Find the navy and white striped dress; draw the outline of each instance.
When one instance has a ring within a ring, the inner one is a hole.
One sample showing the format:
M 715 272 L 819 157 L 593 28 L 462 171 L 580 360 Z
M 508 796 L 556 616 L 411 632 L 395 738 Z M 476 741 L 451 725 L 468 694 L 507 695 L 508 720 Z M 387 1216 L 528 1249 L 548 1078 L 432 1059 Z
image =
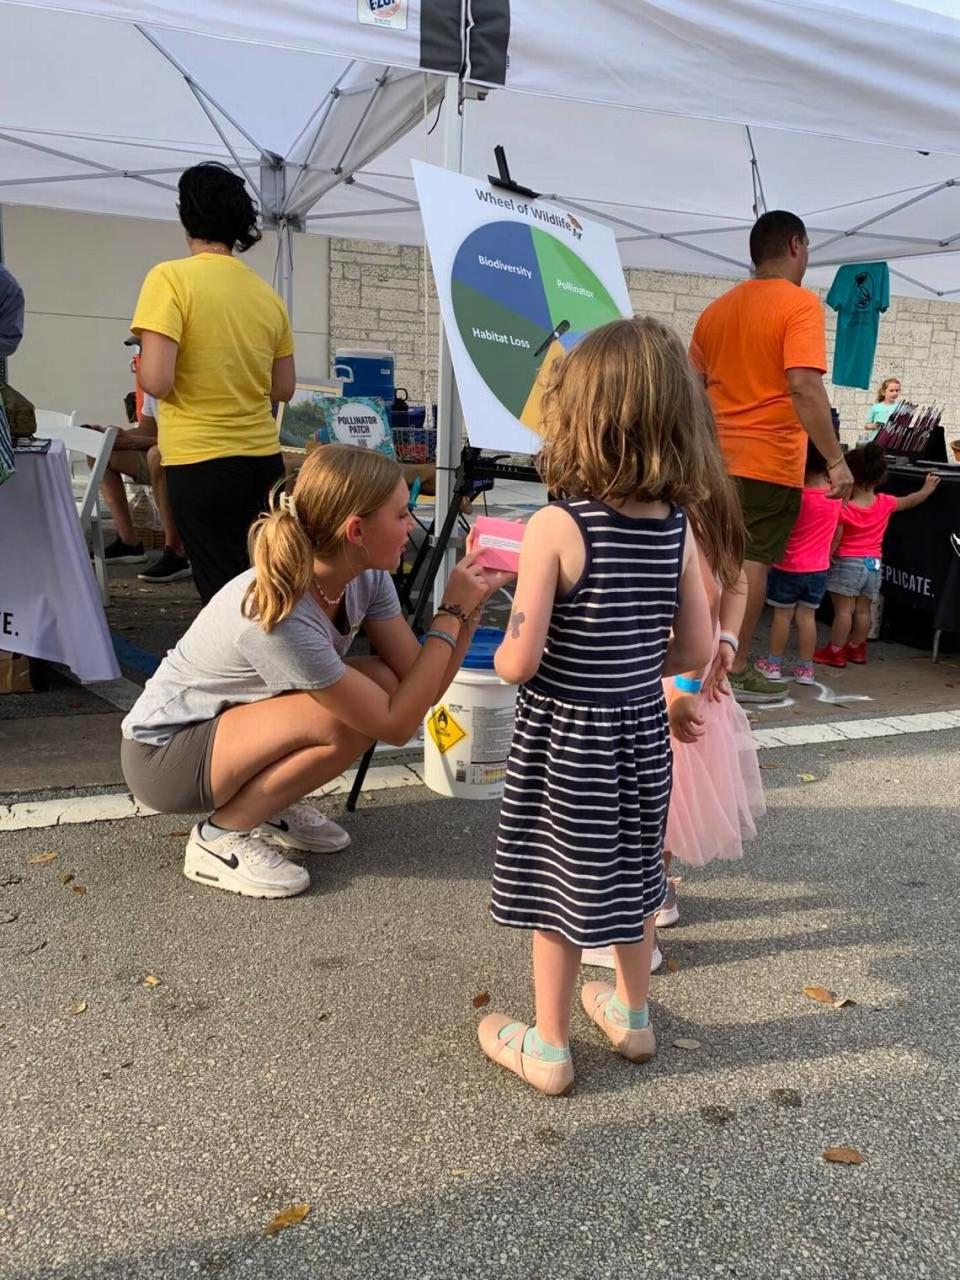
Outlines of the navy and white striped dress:
M 516 721 L 500 817 L 491 907 L 493 919 L 503 925 L 557 932 L 576 945 L 589 948 L 642 940 L 645 919 L 661 905 L 666 887 L 662 850 L 672 779 L 672 758 L 661 671 L 678 601 L 686 517 L 677 507 L 664 519 L 631 518 L 599 502 L 585 499 L 561 503 L 580 526 L 586 549 L 584 573 L 569 594 L 556 600 L 540 667 L 534 677 L 519 689 Z

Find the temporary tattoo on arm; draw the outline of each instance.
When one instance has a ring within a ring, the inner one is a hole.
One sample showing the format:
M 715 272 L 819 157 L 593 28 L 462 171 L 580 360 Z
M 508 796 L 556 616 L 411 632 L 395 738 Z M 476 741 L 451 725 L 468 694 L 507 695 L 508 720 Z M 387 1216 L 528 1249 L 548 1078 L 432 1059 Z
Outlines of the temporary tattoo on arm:
M 509 621 L 511 638 L 515 640 L 519 640 L 520 628 L 525 619 L 525 613 L 515 611 L 511 613 Z

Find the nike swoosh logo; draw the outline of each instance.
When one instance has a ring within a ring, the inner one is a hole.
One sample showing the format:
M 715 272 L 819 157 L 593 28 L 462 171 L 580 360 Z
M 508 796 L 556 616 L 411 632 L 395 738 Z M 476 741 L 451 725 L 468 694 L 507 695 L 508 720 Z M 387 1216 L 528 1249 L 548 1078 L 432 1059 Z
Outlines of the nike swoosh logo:
M 239 860 L 235 853 L 228 858 L 214 852 L 212 849 L 205 847 L 205 851 L 230 869 L 237 869 L 239 866 Z

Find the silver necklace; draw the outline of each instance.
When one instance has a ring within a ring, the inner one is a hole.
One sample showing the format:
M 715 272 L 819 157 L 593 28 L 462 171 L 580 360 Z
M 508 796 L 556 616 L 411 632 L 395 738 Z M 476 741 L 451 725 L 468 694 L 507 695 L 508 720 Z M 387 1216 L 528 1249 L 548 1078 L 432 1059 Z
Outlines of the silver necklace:
M 346 585 L 339 595 L 333 598 L 329 597 L 323 590 L 321 586 L 315 580 L 314 585 L 317 592 L 323 601 L 330 607 L 336 607 L 343 599 L 346 592 Z

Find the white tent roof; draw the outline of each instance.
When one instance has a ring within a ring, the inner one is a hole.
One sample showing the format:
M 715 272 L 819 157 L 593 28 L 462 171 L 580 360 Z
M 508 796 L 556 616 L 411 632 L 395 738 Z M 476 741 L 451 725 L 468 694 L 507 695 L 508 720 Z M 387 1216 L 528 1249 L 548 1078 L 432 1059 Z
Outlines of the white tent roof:
M 451 29 L 441 0 L 408 0 L 406 30 L 358 24 L 353 0 L 212 3 L 208 0 L 75 0 L 57 5 L 0 1 L 0 47 L 14 51 L 0 79 L 0 200 L 151 217 L 173 217 L 176 173 L 203 157 L 241 165 L 273 212 L 305 218 L 307 230 L 416 244 L 423 238 L 408 164 L 411 157 L 439 160 L 440 129 L 431 134 L 439 79 L 422 70 L 464 71 L 477 82 L 498 83 L 497 58 L 489 55 L 509 17 L 507 89 L 465 104 L 464 171 L 479 176 L 491 171 L 493 145 L 503 142 L 516 179 L 612 223 L 627 265 L 734 275 L 746 271 L 746 235 L 756 204 L 795 209 L 811 229 L 815 283 L 828 283 L 838 262 L 888 258 L 899 293 L 960 295 L 960 165 L 960 0 L 790 0 L 586 0 L 560 10 L 551 0 L 489 0 L 468 35 Z M 267 152 L 288 162 L 270 170 Z

